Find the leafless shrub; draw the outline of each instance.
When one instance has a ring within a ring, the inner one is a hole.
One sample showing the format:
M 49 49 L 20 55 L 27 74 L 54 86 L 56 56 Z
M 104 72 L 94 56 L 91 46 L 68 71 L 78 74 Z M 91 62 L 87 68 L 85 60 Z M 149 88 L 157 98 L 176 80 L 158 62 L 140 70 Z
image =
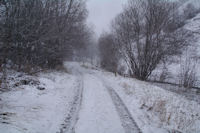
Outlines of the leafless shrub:
M 197 82 L 197 77 L 196 72 L 197 74 L 196 68 L 197 70 L 197 64 L 196 60 L 195 60 L 191 58 L 186 58 L 185 60 L 181 62 L 180 66 L 179 83 L 180 85 L 186 88 L 190 88 L 195 87 L 195 86 Z
M 126 67 L 125 66 L 121 66 L 118 68 L 118 72 L 120 75 L 124 75 L 125 78 Z
M 0 91 L 8 91 L 9 90 L 7 82 L 7 69 L 6 71 L 5 67 L 3 67 L 2 73 L 0 81 Z
M 85 2 L 84 0 L 1 0 L 0 3 L 0 60 L 6 59 L 11 61 L 18 66 L 18 70 L 24 69 L 24 65 L 39 66 L 45 68 L 54 68 L 58 65 L 62 64 L 63 60 L 67 57 L 71 57 L 75 49 L 84 48 L 86 44 L 90 31 L 86 25 L 86 21 L 87 13 Z
M 164 65 L 164 66 L 161 73 L 159 77 L 159 81 L 162 82 L 166 81 L 169 77 L 170 79 L 170 72 L 168 70 L 166 65 Z

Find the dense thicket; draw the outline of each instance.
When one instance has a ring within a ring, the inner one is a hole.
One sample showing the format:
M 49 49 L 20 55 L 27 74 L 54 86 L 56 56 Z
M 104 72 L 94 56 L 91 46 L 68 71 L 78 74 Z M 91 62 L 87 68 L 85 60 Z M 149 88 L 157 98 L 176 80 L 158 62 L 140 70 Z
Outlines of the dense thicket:
M 36 66 L 52 68 L 61 63 L 66 58 L 70 58 L 73 54 L 75 49 L 83 48 L 85 43 L 80 43 L 86 41 L 87 37 L 90 32 L 85 23 L 87 15 L 87 11 L 85 5 L 85 1 L 79 0 L 1 0 L 0 3 L 0 64 L 7 64 L 8 62 L 16 65 L 19 70 L 26 66 Z

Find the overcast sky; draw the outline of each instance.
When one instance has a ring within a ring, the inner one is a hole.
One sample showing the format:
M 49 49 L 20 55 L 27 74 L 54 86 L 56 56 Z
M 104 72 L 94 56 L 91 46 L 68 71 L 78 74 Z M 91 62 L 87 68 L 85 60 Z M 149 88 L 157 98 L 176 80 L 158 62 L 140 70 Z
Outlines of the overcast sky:
M 103 32 L 101 31 L 108 31 L 110 24 L 111 20 L 122 10 L 123 6 L 127 1 L 128 0 L 88 0 L 87 3 L 87 9 L 89 10 L 89 14 L 88 23 L 93 25 L 94 26 L 94 30 L 98 36 Z

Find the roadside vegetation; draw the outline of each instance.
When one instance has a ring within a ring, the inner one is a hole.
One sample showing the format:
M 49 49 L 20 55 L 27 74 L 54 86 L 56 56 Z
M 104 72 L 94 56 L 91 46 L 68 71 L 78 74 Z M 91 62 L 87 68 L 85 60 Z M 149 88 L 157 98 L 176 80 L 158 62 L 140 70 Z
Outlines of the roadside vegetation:
M 101 65 L 104 69 L 124 75 L 146 81 L 150 80 L 155 79 L 153 74 L 155 70 L 160 69 L 159 67 L 163 66 L 159 75 L 156 75 L 156 81 L 167 82 L 167 78 L 170 77 L 168 69 L 168 65 L 174 63 L 180 65 L 179 72 L 179 81 L 176 81 L 182 86 L 188 88 L 195 87 L 198 80 L 196 68 L 197 68 L 199 60 L 197 54 L 193 51 L 187 52 L 187 56 L 185 51 L 191 47 L 194 47 L 194 33 L 184 27 L 188 20 L 194 17 L 198 14 L 200 10 L 196 8 L 190 3 L 185 6 L 183 10 L 179 8 L 185 3 L 183 2 L 171 2 L 167 0 L 144 0 L 133 1 L 129 0 L 125 6 L 122 12 L 112 21 L 111 32 L 102 34 L 99 40 L 100 53 L 101 61 Z

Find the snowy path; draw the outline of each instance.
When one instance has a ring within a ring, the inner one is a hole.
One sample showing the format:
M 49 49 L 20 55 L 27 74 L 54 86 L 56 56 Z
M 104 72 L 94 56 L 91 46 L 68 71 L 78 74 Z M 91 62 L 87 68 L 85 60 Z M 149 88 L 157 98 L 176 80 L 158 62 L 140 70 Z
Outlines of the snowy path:
M 36 77 L 40 81 L 40 85 L 45 87 L 45 90 L 38 90 L 36 86 L 28 85 L 18 87 L 9 92 L 0 94 L 0 133 L 21 133 L 25 132 L 32 133 L 110 133 L 163 133 L 179 131 L 190 133 L 199 133 L 200 113 L 199 114 L 200 106 L 196 102 L 192 102 L 180 96 L 163 89 L 135 79 L 131 79 L 118 76 L 114 76 L 114 74 L 106 72 L 89 65 L 85 65 L 81 63 L 70 62 L 65 64 L 66 68 L 66 72 L 58 72 L 42 73 Z
M 107 90 L 99 79 L 94 76 L 88 75 L 90 74 L 85 74 L 84 77 L 84 89 L 82 105 L 79 116 L 79 120 L 78 121 L 75 129 L 75 133 L 125 133 L 125 132 L 120 121 L 120 118 L 113 103 L 111 98 L 108 93 Z
M 190 133 L 199 133 L 200 113 L 200 105 L 193 101 L 189 101 L 185 98 L 160 88 L 138 80 L 115 76 L 111 73 L 105 72 L 88 64 L 77 63 L 73 62 L 65 63 L 66 71 L 42 73 L 36 77 L 29 76 L 29 78 L 38 79 L 40 85 L 46 89 L 42 90 L 38 90 L 36 85 L 24 85 L 15 88 L 11 91 L 0 94 L 0 133 L 21 133 L 25 132 L 30 133 L 112 133 L 163 133 L 179 131 Z M 17 84 L 21 79 L 16 81 Z
M 78 115 L 80 110 L 82 100 L 83 88 L 83 83 L 82 79 L 79 79 L 78 84 L 78 88 L 75 96 L 74 97 L 73 101 L 71 105 L 70 113 L 68 115 L 65 119 L 65 123 L 63 125 L 62 123 L 62 128 L 60 129 L 60 133 L 73 133 L 74 131 L 74 126 L 75 126 L 78 119 Z
M 75 114 L 72 110 L 73 114 L 70 116 L 74 117 L 67 120 L 73 122 L 66 122 L 69 123 L 74 123 L 70 125 L 70 129 L 64 130 L 67 133 L 123 133 L 141 133 L 141 132 L 130 113 L 125 105 L 118 95 L 112 88 L 108 88 L 107 84 L 97 75 L 92 71 L 84 68 L 79 65 L 71 63 L 72 64 L 66 64 L 66 66 L 70 72 L 79 77 L 82 81 L 83 87 L 82 85 L 83 90 L 79 102 L 73 105 L 77 107 L 79 109 L 74 109 L 76 113 Z
M 111 98 L 112 96 L 113 103 L 114 103 L 118 113 L 121 119 L 123 127 L 124 127 L 126 133 L 141 133 L 141 131 L 131 115 L 131 114 L 128 109 L 119 96 L 112 88 L 108 88 L 108 90 L 110 94 Z

